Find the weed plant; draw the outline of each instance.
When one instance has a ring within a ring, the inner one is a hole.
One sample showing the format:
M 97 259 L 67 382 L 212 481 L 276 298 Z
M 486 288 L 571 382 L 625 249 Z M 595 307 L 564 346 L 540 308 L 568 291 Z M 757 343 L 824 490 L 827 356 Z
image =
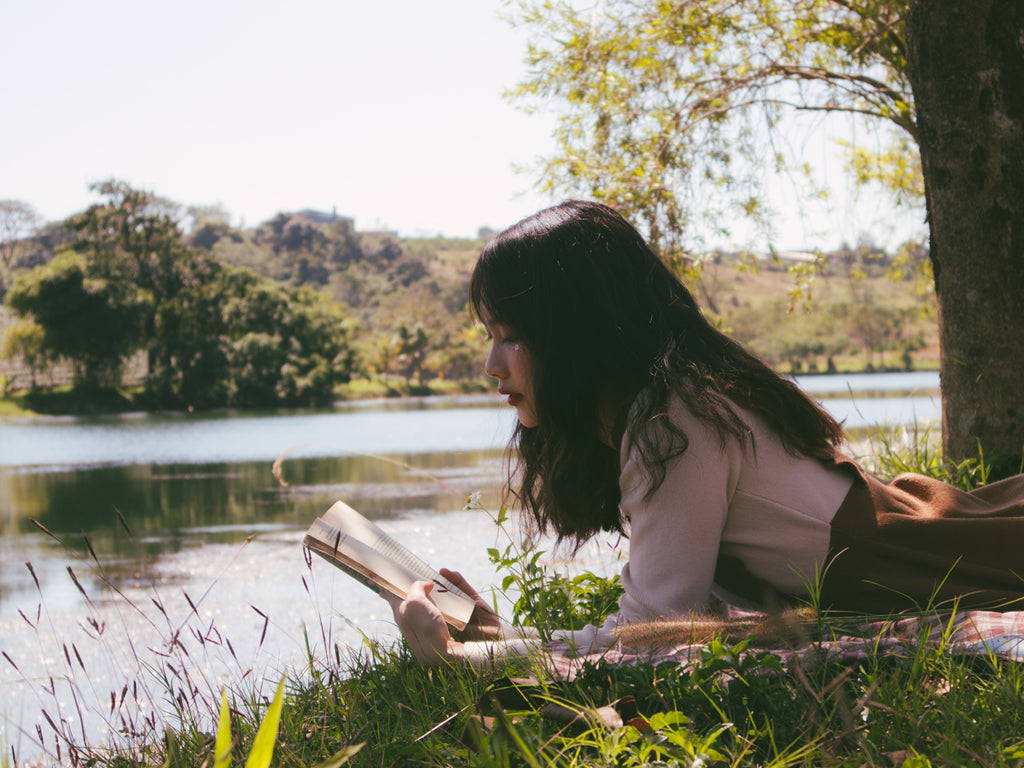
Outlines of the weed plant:
M 502 509 L 494 522 L 506 533 L 504 549 L 488 548 L 488 554 L 491 562 L 503 576 L 500 589 L 503 593 L 517 595 L 512 605 L 512 626 L 534 628 L 543 640 L 550 640 L 552 631 L 560 629 L 578 630 L 589 624 L 599 625 L 615 609 L 623 590 L 618 575 L 606 578 L 587 571 L 574 576 L 563 573 L 546 564 L 544 558 L 548 553 L 533 544 L 523 544 L 509 533 L 509 519 L 507 509 Z
M 603 661 L 586 664 L 572 680 L 553 680 L 541 658 L 519 660 L 505 668 L 478 672 L 466 666 L 425 670 L 400 642 L 389 645 L 367 640 L 358 648 L 342 649 L 321 625 L 322 650 L 306 637 L 307 665 L 288 671 L 275 697 L 265 695 L 268 685 L 241 670 L 232 684 L 223 687 L 197 669 L 196 634 L 165 637 L 163 667 L 149 670 L 149 698 L 169 711 L 171 727 L 162 731 L 156 719 L 126 707 L 138 690 L 112 692 L 109 716 L 118 726 L 112 743 L 94 747 L 65 718 L 47 716 L 52 733 L 37 734 L 53 759 L 78 765 L 130 768 L 155 765 L 224 768 L 248 755 L 246 766 L 528 766 L 902 766 L 906 768 L 935 765 L 1024 766 L 1024 678 L 1020 665 L 991 655 L 966 656 L 947 653 L 948 632 L 937 645 L 913 642 L 896 648 L 866 639 L 863 658 L 804 655 L 788 663 L 759 645 L 757 636 L 736 637 L 725 627 L 703 645 L 693 662 L 614 666 Z M 551 630 L 599 621 L 614 609 L 621 587 L 616 578 L 552 574 L 535 548 L 517 548 L 493 549 L 491 559 L 505 571 L 503 588 L 516 590 L 513 619 L 549 637 Z M 882 442 L 882 466 L 937 474 L 969 487 L 986 479 L 983 465 L 943 468 L 929 451 L 895 457 L 892 443 Z M 811 607 L 800 645 L 852 634 L 876 617 L 835 617 Z M 522 677 L 533 677 L 530 694 L 494 705 Z M 229 644 L 211 628 L 198 641 Z M 552 711 L 576 713 L 576 718 L 552 717 Z M 608 724 L 612 705 L 622 723 Z

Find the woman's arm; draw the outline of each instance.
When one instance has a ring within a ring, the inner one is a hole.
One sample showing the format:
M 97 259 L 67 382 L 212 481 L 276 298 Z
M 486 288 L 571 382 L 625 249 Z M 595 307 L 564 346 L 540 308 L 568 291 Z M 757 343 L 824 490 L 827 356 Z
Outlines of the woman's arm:
M 742 446 L 731 437 L 723 444 L 715 430 L 695 416 L 677 399 L 670 400 L 669 415 L 673 424 L 684 431 L 688 439 L 687 451 L 666 461 L 664 480 L 653 494 L 648 495 L 650 478 L 641 452 L 634 446 L 622 455 L 621 508 L 630 520 L 630 559 L 621 574 L 625 592 L 619 603 L 621 618 L 624 622 L 648 621 L 705 611 L 710 600 L 720 543 L 733 493 L 736 487 L 744 455 Z

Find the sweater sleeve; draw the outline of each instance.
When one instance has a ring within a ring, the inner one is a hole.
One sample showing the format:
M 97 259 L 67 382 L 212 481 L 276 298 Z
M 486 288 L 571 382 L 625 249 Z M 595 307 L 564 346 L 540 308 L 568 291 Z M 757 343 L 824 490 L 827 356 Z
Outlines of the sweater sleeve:
M 716 431 L 697 418 L 676 398 L 670 406 L 669 419 L 687 435 L 687 450 L 667 463 L 664 481 L 649 498 L 645 498 L 650 482 L 641 457 L 635 447 L 624 450 L 620 480 L 622 510 L 629 521 L 630 541 L 630 558 L 622 572 L 624 595 L 620 598 L 618 622 L 631 622 L 673 617 L 706 609 L 711 596 L 720 544 L 730 503 L 738 482 L 744 447 L 732 436 L 723 443 Z

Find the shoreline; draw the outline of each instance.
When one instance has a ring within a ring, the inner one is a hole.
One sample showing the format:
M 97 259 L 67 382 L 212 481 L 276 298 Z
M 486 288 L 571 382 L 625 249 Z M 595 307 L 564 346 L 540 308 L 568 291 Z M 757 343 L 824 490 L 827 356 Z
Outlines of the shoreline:
M 136 414 L 140 415 L 241 412 L 257 413 L 275 410 L 274 405 L 263 408 L 223 408 L 194 410 L 190 408 L 149 410 L 119 390 L 111 390 L 108 397 L 98 400 L 94 398 L 76 398 L 72 390 L 34 394 L 20 389 L 16 394 L 9 393 L 0 399 L 0 422 L 8 419 L 31 418 L 46 416 L 106 416 Z M 440 387 L 435 383 L 419 384 L 387 382 L 369 379 L 358 379 L 347 385 L 330 404 L 308 407 L 312 410 L 343 407 L 349 405 L 397 403 L 436 398 L 485 397 L 493 393 L 494 388 L 483 378 L 463 381 L 442 381 Z M 845 370 L 797 372 L 779 371 L 784 375 L 803 381 L 812 380 L 829 376 L 860 376 L 938 373 L 938 365 L 934 367 L 916 367 L 909 370 L 901 368 L 866 368 Z M 39 400 L 38 404 L 51 406 L 43 408 L 26 407 L 30 398 Z M 809 389 L 813 394 L 819 390 Z

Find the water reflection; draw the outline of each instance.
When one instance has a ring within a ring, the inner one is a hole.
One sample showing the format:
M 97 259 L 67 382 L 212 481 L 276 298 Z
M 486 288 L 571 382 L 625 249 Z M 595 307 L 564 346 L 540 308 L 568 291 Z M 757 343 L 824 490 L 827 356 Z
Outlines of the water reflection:
M 330 503 L 340 494 L 367 500 L 369 514 L 387 515 L 387 509 L 373 502 L 387 489 L 388 503 L 402 511 L 412 508 L 451 506 L 453 496 L 470 491 L 482 476 L 492 476 L 495 463 L 500 463 L 501 451 L 480 450 L 386 457 L 325 457 L 285 460 L 280 471 L 284 487 L 273 476 L 271 462 L 107 466 L 47 472 L 4 473 L 0 476 L 10 507 L 16 511 L 17 531 L 24 532 L 30 529 L 25 517 L 37 519 L 52 530 L 96 534 L 114 527 L 116 506 L 137 535 L 169 534 L 180 529 L 253 523 L 295 524 L 309 518 L 311 506 Z
M 468 494 L 479 489 L 495 498 L 502 459 L 501 450 L 485 449 L 472 451 L 374 457 L 321 457 L 286 459 L 280 465 L 281 484 L 273 475 L 271 462 L 123 465 L 53 471 L 0 471 L 0 496 L 5 502 L 3 535 L 39 533 L 35 520 L 71 548 L 83 553 L 87 548 L 83 534 L 105 558 L 117 559 L 179 551 L 197 537 L 210 544 L 242 541 L 254 531 L 305 526 L 336 499 L 344 498 L 372 517 L 395 517 L 415 510 L 444 511 L 461 508 Z

